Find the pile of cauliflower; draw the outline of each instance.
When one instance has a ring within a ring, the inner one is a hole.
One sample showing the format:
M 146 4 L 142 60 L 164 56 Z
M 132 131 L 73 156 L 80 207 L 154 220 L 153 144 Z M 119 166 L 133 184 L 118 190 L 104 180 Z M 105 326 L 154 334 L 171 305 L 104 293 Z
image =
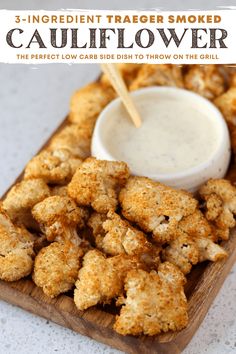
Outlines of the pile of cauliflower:
M 97 305 L 115 303 L 118 313 L 114 325 L 114 330 L 123 335 L 155 335 L 163 332 L 180 330 L 188 325 L 187 301 L 184 291 L 186 276 L 197 263 L 205 261 L 219 261 L 228 255 L 219 243 L 229 238 L 231 229 L 235 226 L 236 204 L 236 188 L 227 180 L 210 180 L 201 187 L 196 198 L 188 192 L 174 189 L 145 177 L 131 176 L 128 166 L 123 162 L 97 160 L 90 156 L 90 145 L 94 126 L 99 113 L 116 96 L 107 78 L 104 74 L 98 82 L 92 83 L 78 91 L 72 97 L 68 124 L 52 138 L 48 146 L 27 164 L 22 181 L 14 185 L 0 204 L 0 280 L 15 281 L 31 275 L 34 282 L 51 299 L 74 288 L 74 302 L 80 312 Z M 228 69 L 216 65 L 198 66 L 148 65 L 120 64 L 120 70 L 130 91 L 152 85 L 163 85 L 183 87 L 196 92 L 213 101 L 222 111 L 230 129 L 232 138 L 232 149 L 236 149 L 234 138 L 236 134 L 236 76 Z

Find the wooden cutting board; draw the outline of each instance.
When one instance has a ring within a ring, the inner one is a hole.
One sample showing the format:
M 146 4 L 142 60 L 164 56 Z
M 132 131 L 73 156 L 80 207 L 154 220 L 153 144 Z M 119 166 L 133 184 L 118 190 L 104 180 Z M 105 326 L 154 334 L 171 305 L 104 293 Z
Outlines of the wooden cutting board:
M 54 299 L 49 298 L 43 294 L 42 290 L 35 286 L 30 278 L 10 283 L 0 281 L 0 299 L 20 307 L 28 311 L 101 342 L 128 353 L 143 354 L 150 354 L 154 353 L 163 354 L 175 354 L 180 353 L 184 349 L 191 339 L 203 320 L 210 306 L 221 287 L 236 259 L 236 230 L 233 230 L 229 241 L 222 243 L 228 253 L 228 259 L 214 263 L 206 262 L 195 266 L 188 278 L 186 289 L 189 307 L 189 322 L 188 327 L 180 332 L 174 333 L 169 333 L 153 337 L 139 336 L 141 337 L 123 336 L 119 335 L 112 329 L 116 313 L 116 309 L 113 305 L 108 306 L 91 308 L 83 312 L 77 310 L 74 304 L 72 292 Z M 232 181 L 236 181 L 236 167 L 232 163 L 228 176 Z M 66 119 L 53 135 L 68 123 Z M 22 177 L 22 173 L 17 180 L 18 182 Z M 49 143 L 47 142 L 44 147 Z

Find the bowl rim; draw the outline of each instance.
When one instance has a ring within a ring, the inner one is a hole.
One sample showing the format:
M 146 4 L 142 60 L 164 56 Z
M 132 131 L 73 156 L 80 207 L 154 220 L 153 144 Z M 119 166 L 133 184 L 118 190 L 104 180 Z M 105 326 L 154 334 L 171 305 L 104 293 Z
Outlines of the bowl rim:
M 148 173 L 147 176 L 152 179 L 169 181 L 174 179 L 177 180 L 190 177 L 197 174 L 202 171 L 206 170 L 216 161 L 228 150 L 230 161 L 230 153 L 231 149 L 229 131 L 225 120 L 222 114 L 216 106 L 209 100 L 192 91 L 181 88 L 169 86 L 151 86 L 149 87 L 130 92 L 131 96 L 137 97 L 146 93 L 170 93 L 190 97 L 198 102 L 208 106 L 213 113 L 216 119 L 216 122 L 219 126 L 219 142 L 217 148 L 210 156 L 207 160 L 195 166 L 186 169 L 182 171 L 157 174 L 159 173 Z M 109 160 L 118 161 L 110 152 L 107 148 L 102 139 L 102 127 L 108 118 L 109 111 L 121 103 L 121 99 L 117 97 L 106 106 L 99 115 L 96 122 L 92 139 L 92 155 L 94 155 L 94 145 L 99 139 L 99 148 L 103 155 L 107 157 Z M 135 175 L 136 175 L 135 171 L 130 171 Z

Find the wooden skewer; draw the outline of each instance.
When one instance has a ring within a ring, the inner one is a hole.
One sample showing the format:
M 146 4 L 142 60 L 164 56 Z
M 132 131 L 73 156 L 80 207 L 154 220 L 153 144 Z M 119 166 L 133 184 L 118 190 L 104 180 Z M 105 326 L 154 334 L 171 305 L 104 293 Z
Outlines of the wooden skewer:
M 101 64 L 101 67 L 103 71 L 108 77 L 108 78 L 112 85 L 115 90 L 120 97 L 133 122 L 136 128 L 140 127 L 142 122 L 141 123 L 141 118 L 138 112 L 133 100 L 130 96 L 124 81 L 116 64 L 110 63 L 106 63 L 108 64 Z

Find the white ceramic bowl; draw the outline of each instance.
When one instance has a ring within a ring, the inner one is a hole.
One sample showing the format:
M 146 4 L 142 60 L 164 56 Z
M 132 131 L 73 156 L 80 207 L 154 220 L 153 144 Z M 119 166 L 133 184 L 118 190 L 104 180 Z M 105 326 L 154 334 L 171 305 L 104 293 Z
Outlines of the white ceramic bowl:
M 211 102 L 197 94 L 186 90 L 172 87 L 150 87 L 130 93 L 134 100 L 138 100 L 139 97 L 149 93 L 159 94 L 164 92 L 173 94 L 177 97 L 195 102 L 198 107 L 200 106 L 203 112 L 211 115 L 214 119 L 219 128 L 220 135 L 216 150 L 207 160 L 198 165 L 183 171 L 173 173 L 161 174 L 142 174 L 153 179 L 166 184 L 175 188 L 179 188 L 188 190 L 192 192 L 196 191 L 204 182 L 211 178 L 223 178 L 229 166 L 231 148 L 230 147 L 230 141 L 228 129 L 224 119 L 220 112 Z M 110 160 L 117 160 L 112 155 L 102 138 L 102 131 L 106 124 L 108 119 L 112 119 L 110 112 L 120 105 L 120 97 L 114 100 L 103 110 L 98 118 L 94 131 L 92 141 L 92 155 L 99 159 Z M 137 174 L 136 172 L 131 170 L 131 174 Z M 111 134 L 111 140 L 114 133 L 115 135 L 115 130 Z

